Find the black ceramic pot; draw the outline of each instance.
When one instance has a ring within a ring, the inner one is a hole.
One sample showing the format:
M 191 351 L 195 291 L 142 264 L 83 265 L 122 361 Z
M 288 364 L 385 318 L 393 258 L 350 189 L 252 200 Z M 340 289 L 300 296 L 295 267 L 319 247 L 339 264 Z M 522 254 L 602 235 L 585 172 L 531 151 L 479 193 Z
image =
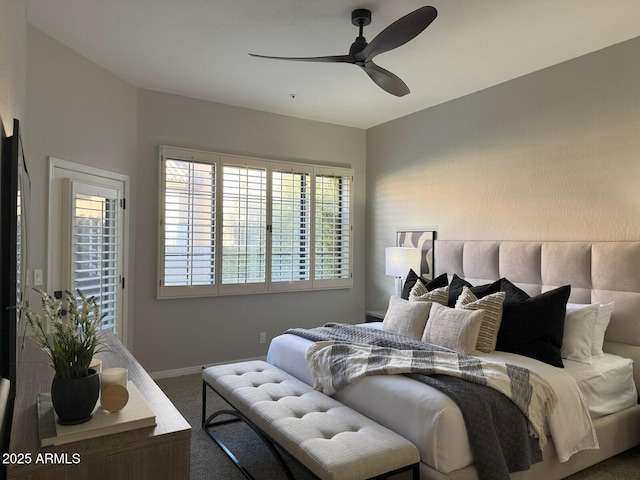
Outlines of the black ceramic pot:
M 98 372 L 90 368 L 88 376 L 75 379 L 68 379 L 60 377 L 56 375 L 53 380 L 51 388 L 51 395 L 52 403 L 60 424 L 69 425 L 84 423 L 92 418 L 92 414 L 99 397 L 100 387 L 100 381 Z

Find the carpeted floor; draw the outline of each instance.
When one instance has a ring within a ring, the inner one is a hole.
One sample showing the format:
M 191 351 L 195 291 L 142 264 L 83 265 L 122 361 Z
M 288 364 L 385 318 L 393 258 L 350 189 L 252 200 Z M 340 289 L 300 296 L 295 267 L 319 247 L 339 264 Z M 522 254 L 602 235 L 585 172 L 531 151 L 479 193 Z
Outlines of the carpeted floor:
M 201 427 L 202 378 L 200 374 L 182 376 L 157 380 L 157 383 L 192 427 L 191 450 L 191 480 L 245 480 L 244 476 L 231 461 L 218 447 Z M 223 440 L 237 456 L 242 465 L 258 480 L 267 480 L 283 478 L 280 468 L 267 448 L 253 431 L 243 423 L 239 422 L 219 427 L 218 431 Z M 207 394 L 207 416 L 215 411 L 227 407 L 226 403 L 209 390 Z M 311 480 L 311 476 L 303 471 L 295 462 L 287 461 L 296 479 Z
M 244 476 L 222 452 L 201 428 L 201 406 L 202 382 L 200 374 L 156 380 L 158 384 L 182 414 L 192 427 L 191 452 L 191 480 L 244 480 Z M 249 427 L 241 424 L 231 424 L 224 427 L 222 436 L 245 467 L 255 476 L 256 480 L 267 480 L 283 478 L 278 466 L 267 449 Z M 606 461 L 571 476 L 568 480 L 640 480 L 640 447 L 636 447 Z M 207 415 L 225 406 L 224 402 L 209 391 L 207 397 Z M 291 460 L 289 464 L 296 478 L 300 480 L 310 480 L 311 476 L 305 472 Z

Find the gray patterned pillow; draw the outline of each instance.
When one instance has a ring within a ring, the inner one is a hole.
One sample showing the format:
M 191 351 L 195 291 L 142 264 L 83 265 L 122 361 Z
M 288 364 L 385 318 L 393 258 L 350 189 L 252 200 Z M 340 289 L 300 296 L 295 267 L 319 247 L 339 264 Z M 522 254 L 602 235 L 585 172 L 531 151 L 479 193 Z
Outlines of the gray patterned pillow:
M 428 320 L 421 341 L 438 345 L 455 350 L 460 353 L 472 355 L 476 353 L 476 345 L 480 328 L 484 314 L 483 310 L 475 310 L 477 311 L 450 308 L 439 304 L 434 303 L 432 305 Z
M 395 296 L 391 296 L 388 308 L 382 323 L 382 329 L 411 337 L 417 340 L 421 340 L 432 304 L 431 302 L 411 302 Z
M 449 287 L 447 286 L 428 291 L 422 282 L 416 282 L 416 283 L 410 292 L 409 299 L 411 301 L 421 301 L 434 302 L 443 305 L 447 305 L 449 293 Z
M 499 328 L 502 320 L 503 304 L 506 294 L 505 292 L 499 292 L 488 295 L 478 299 L 475 295 L 469 288 L 465 286 L 461 294 L 456 301 L 455 308 L 459 309 L 474 310 L 479 310 L 481 309 L 485 311 L 484 318 L 481 325 L 476 346 L 476 349 L 482 352 L 489 353 L 495 351 Z

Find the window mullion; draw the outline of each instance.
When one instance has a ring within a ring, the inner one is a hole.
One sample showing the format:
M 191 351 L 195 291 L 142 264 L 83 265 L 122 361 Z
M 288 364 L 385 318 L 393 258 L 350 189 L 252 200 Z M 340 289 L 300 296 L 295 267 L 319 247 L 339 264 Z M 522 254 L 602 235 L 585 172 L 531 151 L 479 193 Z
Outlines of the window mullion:
M 266 219 L 265 230 L 266 240 L 265 249 L 266 247 L 264 262 L 265 260 L 265 282 L 268 291 L 271 290 L 272 280 L 272 259 L 273 253 L 272 249 L 273 245 L 273 225 L 274 221 L 273 216 L 273 186 L 272 169 L 269 165 L 266 170 Z

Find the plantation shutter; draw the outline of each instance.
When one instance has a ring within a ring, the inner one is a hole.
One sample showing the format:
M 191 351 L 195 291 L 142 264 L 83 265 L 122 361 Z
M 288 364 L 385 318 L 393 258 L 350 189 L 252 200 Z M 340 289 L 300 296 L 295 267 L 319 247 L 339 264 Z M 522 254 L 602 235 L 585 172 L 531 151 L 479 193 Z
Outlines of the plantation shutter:
M 351 245 L 351 187 L 352 179 L 350 175 L 333 172 L 322 169 L 316 169 L 315 182 L 315 276 L 316 284 L 322 284 L 322 281 L 331 281 L 337 285 L 342 284 L 338 280 L 350 281 L 351 275 L 350 255 Z
M 267 185 L 266 166 L 260 163 L 248 161 L 243 165 L 227 163 L 223 166 L 222 219 L 222 285 L 254 285 L 247 289 L 225 288 L 227 292 L 247 290 L 253 291 L 265 289 L 266 282 L 267 230 Z
M 311 190 L 311 169 L 303 166 L 288 167 L 276 165 L 272 167 L 271 198 L 271 282 L 277 284 L 296 282 L 296 287 L 300 289 L 306 281 L 310 287 L 311 274 L 311 226 L 311 203 L 312 199 Z M 277 290 L 278 285 L 272 287 Z
M 352 235 L 353 173 L 352 169 L 275 161 L 161 146 L 160 202 L 161 206 L 158 263 L 159 279 L 158 298 L 176 298 L 335 288 L 348 288 L 352 286 Z
M 216 202 L 215 191 L 215 164 L 167 158 L 165 169 L 164 242 L 165 247 L 164 258 L 164 286 L 191 286 L 215 284 L 215 206 Z
M 106 187 L 90 185 L 71 180 L 71 196 L 70 221 L 71 227 L 69 247 L 70 251 L 70 262 L 65 262 L 70 268 L 70 286 L 72 291 L 80 290 L 89 298 L 95 296 L 104 316 L 100 327 L 104 329 L 111 329 L 115 332 L 122 306 L 122 288 L 121 265 L 122 223 L 120 195 L 118 190 Z

